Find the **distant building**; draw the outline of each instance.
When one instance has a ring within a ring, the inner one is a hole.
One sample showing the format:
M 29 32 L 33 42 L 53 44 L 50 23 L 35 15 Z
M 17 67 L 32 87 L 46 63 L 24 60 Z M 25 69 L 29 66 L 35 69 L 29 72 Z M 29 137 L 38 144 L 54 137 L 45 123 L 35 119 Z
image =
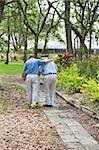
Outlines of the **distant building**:
M 47 49 L 48 51 L 48 53 L 62 53 L 66 51 L 66 47 L 64 43 L 57 42 L 51 41 L 47 43 L 46 51 Z M 42 42 L 43 43 L 39 43 L 38 48 L 39 53 L 42 53 L 42 51 L 44 47 L 44 43 Z
M 62 53 L 66 52 L 66 45 L 64 43 L 56 41 L 52 40 L 54 41 L 50 41 L 47 43 L 46 50 L 47 51 L 49 52 L 47 53 Z M 92 43 L 92 49 L 91 47 L 92 53 L 96 54 L 94 53 L 98 53 L 99 55 L 99 48 L 96 44 L 95 42 L 93 45 Z M 80 42 L 78 39 L 75 41 L 75 45 L 73 41 L 73 44 L 74 50 L 77 51 L 80 47 Z M 38 52 L 41 53 L 42 53 L 42 51 L 44 47 L 44 42 L 42 41 L 43 42 L 39 42 L 38 47 Z M 29 48 L 32 49 L 33 49 L 33 45 L 30 44 L 28 48 L 29 50 Z M 88 49 L 88 44 L 90 43 L 86 42 L 86 45 Z
M 99 54 L 99 48 L 92 48 L 91 50 L 93 54 Z

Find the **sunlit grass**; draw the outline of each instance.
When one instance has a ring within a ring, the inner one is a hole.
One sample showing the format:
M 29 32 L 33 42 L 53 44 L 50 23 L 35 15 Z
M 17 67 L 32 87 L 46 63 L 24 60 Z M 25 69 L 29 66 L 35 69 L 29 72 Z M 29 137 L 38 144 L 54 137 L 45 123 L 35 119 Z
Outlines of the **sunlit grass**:
M 5 64 L 1 62 L 0 63 L 0 74 L 8 74 L 8 75 L 12 74 L 10 75 L 15 74 L 13 75 L 17 74 L 21 74 L 23 70 L 23 62 L 9 62 L 9 64 Z

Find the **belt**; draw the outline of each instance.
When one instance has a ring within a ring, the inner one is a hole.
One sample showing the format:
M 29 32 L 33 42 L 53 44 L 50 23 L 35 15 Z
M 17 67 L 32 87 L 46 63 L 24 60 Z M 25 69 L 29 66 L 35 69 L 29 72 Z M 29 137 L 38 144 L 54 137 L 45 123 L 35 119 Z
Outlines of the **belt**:
M 55 74 L 57 73 L 47 73 L 49 74 L 44 74 L 46 75 Z
M 26 74 L 29 75 L 37 75 L 39 74 L 34 74 L 30 73 L 32 74 Z

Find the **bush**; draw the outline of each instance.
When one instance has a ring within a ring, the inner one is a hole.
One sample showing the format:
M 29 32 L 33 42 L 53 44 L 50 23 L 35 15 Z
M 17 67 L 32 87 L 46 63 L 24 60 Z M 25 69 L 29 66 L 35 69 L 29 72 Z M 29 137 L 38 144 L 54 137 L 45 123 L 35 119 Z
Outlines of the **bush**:
M 82 85 L 85 81 L 85 77 L 80 77 L 79 74 L 79 69 L 78 69 L 76 64 L 74 64 L 72 65 L 71 66 L 66 68 L 64 71 L 65 72 L 60 72 L 58 75 L 58 83 L 57 84 L 59 88 L 64 89 L 66 89 L 64 90 L 68 92 L 67 93 L 81 92 L 80 91 Z
M 33 53 L 33 49 L 31 48 L 29 49 L 27 49 L 27 54 L 29 54 Z
M 19 51 L 19 54 L 23 54 L 23 50 L 24 51 L 21 47 L 18 51 Z
M 10 53 L 9 55 L 9 59 L 12 61 L 18 61 L 19 57 L 20 56 L 16 53 Z
M 63 53 L 65 54 L 61 53 L 63 54 L 54 55 L 54 58 L 53 56 L 54 62 L 57 64 L 58 68 L 59 73 L 60 71 L 65 69 L 66 67 L 71 65 L 73 58 L 73 54 L 67 53 Z
M 0 61 L 3 61 L 4 59 L 4 54 L 1 54 L 0 57 Z
M 74 63 L 75 61 L 80 71 L 80 75 L 82 76 L 86 76 L 88 78 L 96 78 L 97 74 L 97 72 L 99 69 L 99 60 L 98 56 L 92 56 L 88 58 L 83 58 L 82 60 L 78 59 L 75 60 Z
M 99 71 L 97 71 L 97 78 L 96 78 L 99 82 Z
M 59 60 L 60 64 L 64 64 L 67 65 L 71 64 L 73 56 L 74 55 L 69 53 L 65 53 L 63 54 L 58 54 L 58 62 Z
M 88 54 L 88 53 L 87 49 L 86 49 L 82 47 L 83 48 L 79 48 L 77 51 L 77 54 L 80 60 L 84 59 L 82 58 L 87 58 Z
M 93 79 L 89 79 L 86 83 L 82 84 L 81 92 L 88 97 L 89 97 L 90 100 L 94 102 L 97 101 L 99 101 L 99 80 L 98 82 Z

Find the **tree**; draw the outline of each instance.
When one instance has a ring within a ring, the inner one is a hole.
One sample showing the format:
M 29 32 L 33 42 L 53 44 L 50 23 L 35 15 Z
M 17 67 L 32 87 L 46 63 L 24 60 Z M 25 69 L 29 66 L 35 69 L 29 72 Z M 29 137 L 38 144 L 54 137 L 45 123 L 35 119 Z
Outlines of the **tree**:
M 91 37 L 91 36 L 94 24 L 97 20 L 98 16 L 97 13 L 99 4 L 99 0 L 74 0 L 72 1 L 74 6 L 73 10 L 74 8 L 73 16 L 74 16 L 76 20 L 75 25 L 74 24 L 72 21 L 72 28 L 76 35 L 79 37 L 80 41 L 80 46 L 84 48 L 86 52 L 87 56 L 88 54 L 88 49 L 85 44 L 85 40 L 89 33 L 90 35 L 90 39 Z M 90 46 L 91 48 L 91 44 L 90 42 Z M 90 41 L 91 43 L 91 38 Z
M 18 4 L 23 14 L 26 19 L 26 23 L 25 23 L 26 25 L 33 35 L 34 41 L 34 55 L 37 56 L 38 52 L 38 43 L 40 36 L 41 32 L 43 32 L 44 28 L 45 27 L 48 16 L 50 13 L 51 8 L 53 3 L 54 3 L 56 2 L 49 3 L 49 0 L 46 4 L 46 1 L 45 4 L 42 0 L 41 3 L 41 5 L 39 1 L 39 0 L 37 2 L 34 0 L 34 4 L 33 1 L 29 1 L 27 2 L 24 0 L 24 3 L 25 5 L 28 4 L 28 9 L 29 13 L 26 14 L 23 6 L 23 3 L 22 3 L 18 1 Z M 38 7 L 42 5 L 43 11 L 44 12 L 42 16 L 41 11 L 40 9 L 42 9 Z M 34 7 L 34 11 L 33 9 Z M 38 3 L 38 6 L 37 5 Z
M 92 29 L 92 28 L 94 25 L 94 24 L 97 20 L 98 15 L 97 14 L 99 4 L 99 0 L 92 0 L 92 3 L 91 0 L 90 1 L 88 0 L 72 0 L 73 7 L 73 11 L 74 10 L 74 7 L 73 6 L 75 6 L 75 13 L 74 11 L 73 14 L 74 16 L 74 12 L 76 15 L 75 14 L 74 18 L 77 19 L 76 23 L 72 21 L 73 22 L 69 21 L 69 18 L 66 23 L 66 26 L 68 21 L 69 23 L 67 24 L 69 24 L 72 30 L 73 30 L 77 37 L 79 37 L 80 42 L 80 46 L 85 49 L 85 52 L 87 56 L 88 54 L 88 49 L 86 45 L 85 44 L 85 40 L 88 34 Z M 65 21 L 66 17 L 65 19 L 56 8 L 52 5 L 53 9 L 57 12 L 58 16 Z M 90 10 L 90 12 L 88 10 L 88 6 L 89 2 L 90 2 L 94 5 L 91 5 Z M 89 20 L 89 16 L 88 14 L 90 13 L 90 18 Z M 74 20 L 73 18 L 72 20 Z M 66 3 L 65 4 L 66 6 Z M 68 5 L 69 7 L 69 4 Z M 65 12 L 66 14 L 66 11 Z
M 6 60 L 5 64 L 8 64 L 9 62 L 9 57 L 10 45 L 10 16 L 8 16 L 8 18 L 7 23 L 8 21 L 7 26 L 8 33 L 8 37 L 7 44 L 8 42 L 8 47 L 6 55 Z M 8 10 L 9 10 L 9 9 L 8 8 Z
M 62 0 L 64 1 L 60 3 L 63 3 L 64 10 L 63 7 L 60 14 L 60 12 L 53 4 L 52 7 L 56 12 L 58 15 L 60 19 L 64 20 L 65 25 L 65 29 L 66 37 L 65 35 L 66 38 L 67 50 L 69 53 L 73 53 L 72 42 L 71 28 L 70 17 L 70 2 L 72 1 L 68 0 Z M 50 1 L 49 2 L 50 4 Z
M 65 8 L 64 18 L 65 26 L 66 37 L 67 45 L 67 51 L 71 53 L 73 53 L 72 42 L 71 28 L 70 19 L 70 6 L 71 0 L 64 0 Z
M 45 35 L 44 46 L 42 50 L 42 53 L 45 53 L 48 40 L 49 40 L 49 34 L 51 34 L 51 33 L 56 31 L 58 26 L 60 22 L 60 18 L 58 18 L 57 19 L 55 10 L 51 12 L 50 12 L 46 22 L 45 24 L 44 31 L 43 31 Z M 39 6 L 40 12 L 44 18 L 43 10 L 42 10 L 40 2 L 38 0 L 38 4 Z M 56 5 L 57 8 L 59 3 Z
M 58 26 L 59 22 L 63 20 L 65 24 L 66 37 L 67 49 L 69 52 L 73 52 L 72 47 L 72 39 L 71 30 L 73 30 L 77 37 L 79 37 L 80 42 L 80 46 L 85 48 L 87 54 L 88 54 L 88 50 L 86 45 L 85 44 L 86 37 L 90 35 L 90 49 L 91 47 L 91 41 L 92 33 L 94 33 L 95 32 L 93 28 L 98 16 L 97 12 L 99 4 L 99 0 L 71 0 L 73 1 L 67 0 L 53 0 L 53 2 L 49 0 L 46 1 L 42 0 L 22 0 L 24 1 L 18 0 L 11 0 L 3 1 L 5 0 L 0 0 L 0 11 L 1 11 L 0 15 L 2 16 L 4 7 L 4 3 L 6 7 L 10 7 L 11 15 L 11 23 L 10 36 L 13 42 L 12 43 L 16 51 L 17 50 L 18 50 L 20 46 L 20 42 L 23 47 L 23 40 L 24 42 L 24 50 L 28 49 L 27 48 L 27 41 L 30 36 L 28 38 L 28 34 L 32 35 L 32 40 L 34 40 L 34 52 L 35 56 L 37 56 L 38 50 L 38 42 L 42 36 L 44 39 L 44 33 L 45 35 L 45 45 L 44 49 L 46 48 L 46 44 L 48 40 L 50 33 L 55 32 L 56 29 L 58 33 Z M 55 5 L 60 4 L 58 8 Z M 6 20 L 6 16 L 5 14 L 5 18 L 4 22 Z M 0 36 L 2 36 L 3 32 L 1 34 L 0 32 Z M 71 18 L 75 17 L 72 20 Z M 74 11 L 69 11 L 72 10 Z M 74 13 L 69 13 L 72 12 Z M 23 39 L 24 36 L 24 40 Z
M 3 17 L 3 12 L 4 8 L 5 0 L 0 0 L 0 23 Z

